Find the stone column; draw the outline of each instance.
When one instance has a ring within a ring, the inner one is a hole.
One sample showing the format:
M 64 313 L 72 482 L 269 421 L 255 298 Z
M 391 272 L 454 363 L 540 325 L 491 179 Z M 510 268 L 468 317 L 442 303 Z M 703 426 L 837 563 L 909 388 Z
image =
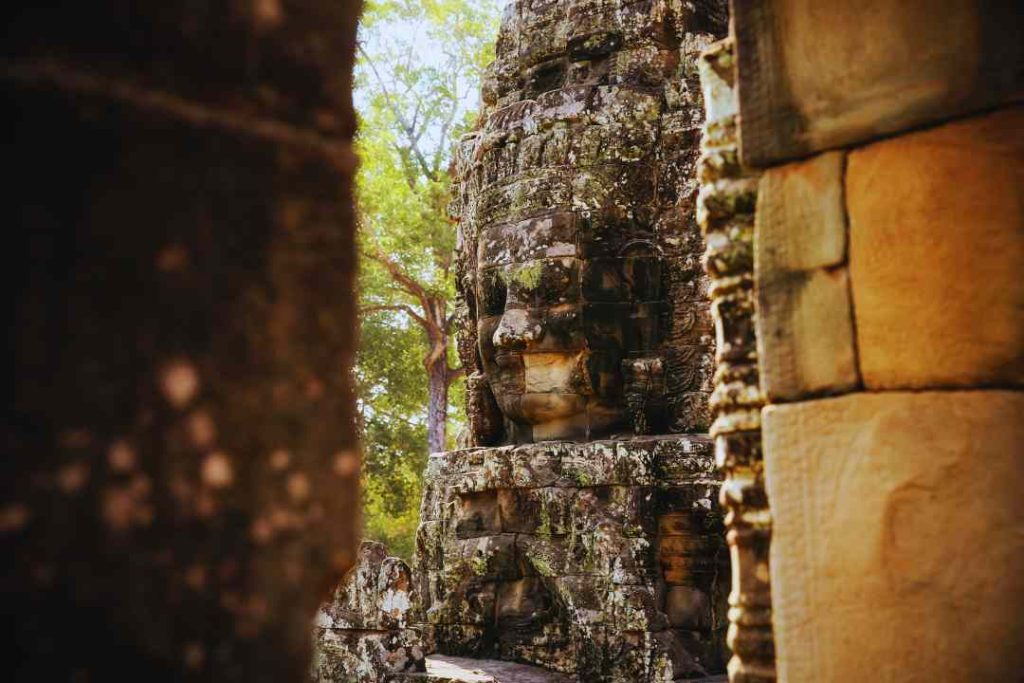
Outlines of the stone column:
M 1018 679 L 1024 669 L 1024 470 L 1020 458 L 1024 427 L 1024 133 L 1021 14 L 1012 3 L 837 0 L 826 5 L 806 0 L 736 1 L 735 18 L 742 161 L 763 170 L 756 213 L 757 324 L 762 388 L 768 403 L 763 413 L 765 476 L 772 517 L 771 575 L 778 674 L 782 681 L 969 681 Z
M 4 152 L 4 273 L 15 294 L 5 318 L 9 339 L 5 393 L 2 524 L 9 680 L 174 680 L 299 681 L 306 671 L 308 625 L 319 601 L 355 558 L 359 466 L 349 372 L 354 351 L 354 261 L 350 82 L 357 2 L 199 2 L 7 3 L 0 85 L 8 139 Z
M 774 651 L 771 627 L 771 596 L 768 555 L 771 538 L 771 517 L 765 492 L 762 451 L 761 408 L 764 402 L 759 383 L 753 261 L 754 210 L 757 194 L 757 174 L 743 167 L 739 160 L 734 47 L 730 38 L 715 44 L 701 55 L 700 70 L 706 113 L 700 168 L 701 189 L 698 204 L 698 218 L 708 246 L 703 260 L 711 282 L 709 290 L 717 334 L 715 388 L 710 404 L 716 418 L 710 431 L 715 440 L 716 462 L 725 476 L 720 499 L 725 508 L 732 567 L 728 644 L 734 654 L 729 664 L 730 679 L 735 683 L 775 680 Z

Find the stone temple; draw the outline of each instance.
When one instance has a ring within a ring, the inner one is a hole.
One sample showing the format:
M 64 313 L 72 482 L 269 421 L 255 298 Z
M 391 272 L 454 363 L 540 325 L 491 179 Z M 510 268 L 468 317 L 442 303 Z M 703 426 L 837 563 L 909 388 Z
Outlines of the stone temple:
M 725 3 L 687 10 L 667 0 L 648 2 L 515 2 L 508 5 L 498 38 L 495 61 L 483 86 L 483 106 L 477 130 L 462 140 L 456 156 L 461 193 L 454 204 L 460 220 L 458 246 L 458 289 L 465 322 L 458 347 L 468 373 L 470 433 L 464 445 L 479 446 L 559 440 L 587 440 L 617 435 L 698 432 L 706 428 L 711 362 L 710 320 L 700 258 L 703 247 L 694 219 L 695 170 L 702 115 L 696 60 L 700 49 L 725 29 Z
M 367 544 L 356 572 L 320 614 L 316 680 L 620 682 L 729 679 L 730 683 L 1018 680 L 1024 667 L 1024 553 L 1021 442 L 1024 438 L 1024 243 L 1021 13 L 1007 4 L 959 0 L 734 0 L 729 10 L 717 2 L 518 0 L 505 13 L 476 128 L 456 150 L 459 354 L 467 370 L 467 429 L 455 451 L 430 456 L 414 566 L 398 565 Z
M 322 683 L 536 683 L 725 680 L 735 683 L 966 683 L 1021 680 L 1024 661 L 1024 217 L 1024 16 L 1015 3 L 949 0 L 732 0 L 729 17 L 715 0 L 519 0 L 506 15 L 478 126 L 459 148 L 461 357 L 471 369 L 467 430 L 456 451 L 431 457 L 416 561 L 410 566 L 370 540 L 356 547 L 359 458 L 350 380 L 356 319 L 351 80 L 359 5 L 355 0 L 37 3 L 9 1 L 0 101 L 8 119 L 5 273 L 14 284 L 4 432 L 3 587 L 11 627 L 5 680 L 295 681 L 310 673 L 306 635 L 315 612 L 312 678 Z
M 495 56 L 482 90 L 483 107 L 476 129 L 461 140 L 456 153 L 458 238 L 459 354 L 467 372 L 468 430 L 459 437 L 460 450 L 432 455 L 427 470 L 414 570 L 416 607 L 403 617 L 423 652 L 530 663 L 584 681 L 656 681 L 699 678 L 725 671 L 729 562 L 708 425 L 714 341 L 702 261 L 704 246 L 695 219 L 696 173 L 703 110 L 696 64 L 700 51 L 726 31 L 724 2 L 687 9 L 672 2 L 517 1 L 506 7 Z M 361 640 L 380 662 L 416 668 L 398 628 L 372 644 Z M 332 616 L 322 612 L 323 633 L 333 638 L 349 622 Z M 333 680 L 327 656 L 320 680 Z

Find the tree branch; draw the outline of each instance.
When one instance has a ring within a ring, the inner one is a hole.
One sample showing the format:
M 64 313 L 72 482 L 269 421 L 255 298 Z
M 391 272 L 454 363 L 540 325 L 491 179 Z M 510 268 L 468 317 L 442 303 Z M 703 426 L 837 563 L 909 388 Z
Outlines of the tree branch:
M 434 307 L 430 296 L 422 285 L 406 273 L 402 267 L 378 249 L 366 252 L 367 257 L 376 261 L 384 267 L 396 285 L 406 293 L 418 300 L 424 313 L 417 318 L 424 327 L 431 340 L 445 336 L 445 332 L 434 318 L 432 314 Z
M 436 174 L 432 172 L 417 144 L 418 138 L 415 134 L 415 130 L 410 127 L 396 104 L 378 71 L 375 64 L 360 42 L 357 41 L 356 46 L 358 51 L 369 66 L 379 86 L 390 109 L 409 140 L 409 150 L 413 155 L 423 174 L 432 181 L 437 181 Z
M 429 327 L 428 321 L 423 317 L 415 312 L 412 307 L 404 304 L 396 304 L 392 305 L 377 305 L 362 307 L 358 311 L 362 315 L 370 313 L 383 311 L 404 312 L 425 328 Z
M 378 247 L 366 253 L 367 257 L 381 264 L 388 272 L 392 279 L 403 291 L 419 300 L 426 315 L 429 310 L 429 304 L 425 288 L 405 272 L 401 266 L 385 254 Z
M 449 368 L 446 373 L 446 381 L 449 386 L 456 380 L 466 374 L 466 370 L 465 366 L 460 366 L 456 368 Z

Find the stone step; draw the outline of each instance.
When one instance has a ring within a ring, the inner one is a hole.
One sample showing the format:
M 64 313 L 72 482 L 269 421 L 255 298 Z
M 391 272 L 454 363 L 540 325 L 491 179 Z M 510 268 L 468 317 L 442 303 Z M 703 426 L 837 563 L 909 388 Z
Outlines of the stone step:
M 435 655 L 426 658 L 427 673 L 418 674 L 406 674 L 400 683 L 573 683 L 571 678 L 538 667 L 510 662 Z
M 486 660 L 438 655 L 432 655 L 426 658 L 427 673 L 407 674 L 396 683 L 574 683 L 572 678 L 537 667 L 517 663 L 493 660 Z M 729 677 L 725 675 L 695 679 L 690 683 L 727 683 Z

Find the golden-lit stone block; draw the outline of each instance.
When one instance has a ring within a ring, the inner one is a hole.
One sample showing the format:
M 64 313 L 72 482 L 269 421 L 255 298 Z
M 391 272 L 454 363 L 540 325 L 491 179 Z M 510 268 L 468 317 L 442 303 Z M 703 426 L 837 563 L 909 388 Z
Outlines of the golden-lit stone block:
M 1024 87 L 1022 21 L 1019 3 L 972 0 L 829 0 L 764 0 L 731 3 L 738 58 L 741 149 L 745 163 L 761 168 L 822 151 L 861 144 L 892 134 L 1019 100 Z
M 832 152 L 819 155 L 807 161 L 785 165 L 768 170 L 761 177 L 758 193 L 757 220 L 757 266 L 759 278 L 773 278 L 781 272 L 803 271 L 841 264 L 845 260 L 846 232 L 843 201 L 843 177 L 844 153 Z
M 1021 448 L 1024 437 L 1024 394 L 1006 391 L 863 393 L 766 408 L 763 417 L 767 490 L 774 523 L 771 553 L 773 606 L 780 681 L 846 681 L 959 682 L 1015 680 L 1024 667 L 1024 620 L 1024 471 Z
M 868 389 L 988 386 L 1024 386 L 1024 108 L 1014 108 L 881 142 L 850 153 L 846 178 L 847 202 L 850 225 L 850 268 L 861 372 Z
M 805 162 L 770 169 L 761 177 L 756 215 L 755 257 L 758 282 L 758 342 L 762 389 L 771 401 L 790 401 L 817 394 L 847 391 L 858 385 L 853 323 L 845 268 L 846 230 L 843 202 L 843 153 L 826 153 Z

